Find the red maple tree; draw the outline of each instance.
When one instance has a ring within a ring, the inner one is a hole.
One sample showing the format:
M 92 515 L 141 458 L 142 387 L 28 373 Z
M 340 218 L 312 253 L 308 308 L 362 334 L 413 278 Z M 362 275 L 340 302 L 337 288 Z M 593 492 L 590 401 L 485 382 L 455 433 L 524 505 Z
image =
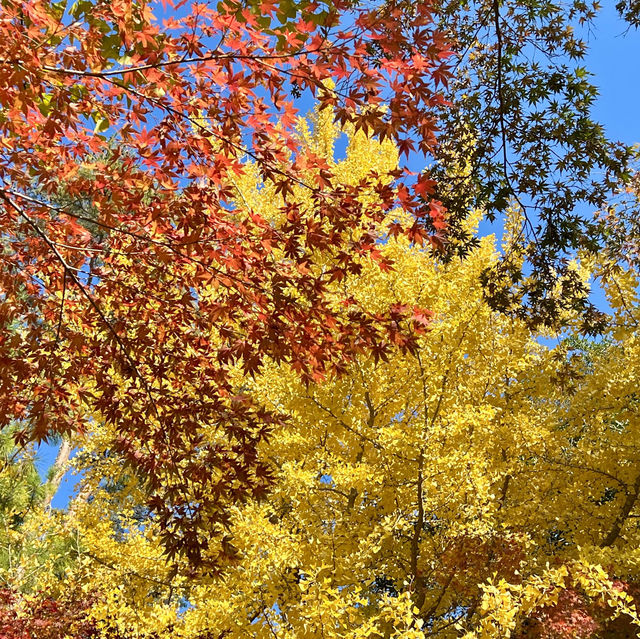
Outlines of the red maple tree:
M 264 358 L 290 362 L 307 382 L 344 367 L 353 353 L 367 349 L 381 354 L 389 343 L 410 350 L 426 316 L 395 308 L 376 317 L 365 313 L 349 298 L 336 305 L 327 285 L 357 271 L 364 255 L 380 260 L 375 225 L 395 205 L 411 213 L 414 224 L 391 229 L 421 243 L 445 227 L 443 207 L 429 198 L 434 186 L 426 175 L 369 176 L 353 188 L 337 183 L 326 160 L 302 147 L 296 132 L 297 100 L 307 94 L 334 112 L 337 121 L 395 141 L 402 151 L 428 153 L 435 145 L 433 107 L 443 103 L 437 84 L 447 81 L 447 44 L 431 22 L 432 3 L 401 0 L 363 6 L 347 1 L 249 4 L 228 0 L 213 5 L 185 0 L 162 6 L 142 0 L 79 0 L 71 7 L 46 0 L 18 0 L 2 3 L 0 73 L 0 420 L 24 423 L 23 438 L 43 440 L 53 433 L 78 433 L 96 413 L 118 428 L 118 450 L 148 483 L 150 507 L 166 532 L 167 553 L 184 552 L 197 565 L 213 536 L 222 538 L 230 502 L 265 492 L 271 475 L 255 449 L 282 417 L 256 405 L 230 382 L 229 367 L 240 364 L 246 373 L 256 372 Z M 267 221 L 252 209 L 234 207 L 234 177 L 245 171 L 247 161 L 255 163 L 265 184 L 271 184 L 283 198 L 281 222 Z M 313 205 L 303 209 L 291 196 L 295 187 L 308 191 Z M 212 566 L 234 552 L 224 541 L 218 555 L 207 551 Z M 374 204 L 363 204 L 362 191 L 375 193 Z M 217 289 L 213 298 L 200 295 L 203 285 Z
M 4 639 L 58 639 L 65 637 L 76 639 L 92 639 L 101 636 L 94 624 L 88 617 L 87 612 L 92 602 L 91 597 L 79 592 L 71 592 L 62 600 L 42 594 L 38 597 L 29 597 L 22 600 L 19 594 L 7 588 L 1 588 L 0 593 L 0 636 Z

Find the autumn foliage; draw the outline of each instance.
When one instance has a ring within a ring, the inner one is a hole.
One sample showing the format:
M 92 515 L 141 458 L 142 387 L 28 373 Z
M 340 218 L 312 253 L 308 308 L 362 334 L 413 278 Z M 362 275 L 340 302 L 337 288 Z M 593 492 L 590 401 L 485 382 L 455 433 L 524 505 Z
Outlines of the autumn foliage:
M 563 65 L 555 51 L 580 59 L 581 41 L 567 24 L 589 20 L 591 5 L 513 0 L 355 2 L 308 0 L 192 2 L 0 0 L 0 636 L 9 639 L 621 639 L 640 635 L 640 553 L 640 282 L 638 228 L 630 203 L 638 201 L 638 184 L 628 176 L 629 147 L 612 145 L 588 116 L 593 92 L 582 70 L 553 75 Z M 78 483 L 64 508 L 53 498 L 70 470 Z M 502 215 L 501 239 L 478 232 L 483 218 Z M 591 221 L 574 215 L 580 201 L 609 207 Z M 607 315 L 586 299 L 595 280 L 607 301 Z M 58 449 L 46 475 L 39 457 L 43 440 Z M 618 3 L 630 25 L 636 22 L 633 7 Z
M 58 600 L 41 593 L 34 597 L 21 597 L 17 592 L 3 588 L 0 592 L 0 636 L 4 639 L 59 639 L 63 637 L 71 639 L 93 639 L 99 636 L 94 622 L 86 615 L 91 603 L 91 598 L 80 592 L 67 593 L 64 601 Z
M 353 305 L 372 315 L 400 305 L 429 328 L 415 335 L 416 348 L 357 352 L 340 375 L 329 375 L 320 383 L 306 383 L 293 363 L 267 358 L 253 375 L 240 365 L 229 369 L 229 377 L 253 403 L 288 416 L 272 425 L 272 436 L 257 442 L 257 457 L 269 464 L 272 479 L 266 496 L 228 504 L 229 527 L 222 532 L 212 524 L 199 567 L 187 553 L 166 558 L 166 526 L 149 505 L 148 485 L 124 460 L 119 423 L 95 418 L 75 440 L 77 455 L 67 464 L 80 471 L 76 493 L 65 510 L 50 509 L 41 499 L 29 498 L 33 480 L 27 446 L 18 458 L 9 440 L 0 467 L 0 498 L 8 477 L 24 486 L 21 499 L 5 500 L 0 515 L 0 580 L 17 586 L 3 613 L 15 629 L 55 608 L 64 619 L 81 620 L 102 639 L 322 638 L 347 639 L 616 639 L 636 636 L 640 627 L 637 562 L 639 541 L 640 451 L 636 430 L 640 368 L 638 271 L 614 267 L 607 257 L 572 262 L 573 276 L 585 280 L 600 273 L 611 308 L 609 331 L 598 341 L 582 338 L 575 328 L 564 339 L 542 342 L 525 321 L 494 312 L 482 293 L 481 272 L 501 259 L 493 237 L 484 237 L 466 259 L 445 264 L 426 247 L 418 247 L 405 236 L 388 237 L 393 224 L 406 222 L 406 213 L 390 211 L 377 227 L 381 257 L 394 265 L 385 271 L 375 259 L 362 260 L 362 269 L 328 285 L 328 292 L 353 298 Z M 326 109 L 299 123 L 300 144 L 328 162 L 336 183 L 348 188 L 373 171 L 382 176 L 397 169 L 398 152 L 391 140 L 380 141 L 351 126 L 340 129 Z M 277 225 L 285 196 L 262 182 L 255 163 L 236 179 L 236 201 L 250 203 L 261 217 Z M 514 208 L 507 223 L 502 246 L 514 252 L 521 213 Z M 303 209 L 314 199 L 307 188 L 296 187 L 293 200 Z M 335 158 L 335 143 L 343 130 L 350 138 L 344 157 Z M 216 297 L 218 289 L 207 282 L 199 291 L 204 303 Z M 578 312 L 565 318 L 571 326 L 580 326 Z M 223 470 L 210 468 L 214 481 Z
M 412 217 L 392 230 L 421 243 L 444 229 L 444 209 L 430 198 L 434 183 L 425 176 L 367 174 L 350 186 L 337 183 L 325 158 L 300 147 L 296 102 L 312 96 L 341 123 L 395 142 L 404 151 L 430 152 L 435 143 L 432 108 L 444 102 L 436 90 L 447 78 L 447 45 L 432 23 L 430 3 L 395 2 L 372 8 L 344 3 L 300 5 L 299 11 L 277 3 L 159 4 L 129 0 L 65 3 L 32 0 L 2 3 L 0 75 L 0 231 L 2 238 L 0 411 L 3 423 L 24 423 L 23 441 L 84 432 L 90 419 L 102 419 L 118 428 L 114 447 L 147 480 L 150 504 L 166 531 L 168 555 L 184 550 L 197 564 L 211 531 L 227 524 L 227 506 L 248 495 L 263 496 L 272 476 L 256 449 L 283 417 L 252 402 L 232 380 L 231 368 L 254 374 L 265 358 L 290 363 L 305 382 L 319 380 L 364 350 L 384 351 L 390 343 L 404 350 L 416 349 L 411 311 L 399 306 L 373 314 L 328 289 L 371 257 L 388 269 L 372 229 L 394 205 L 402 207 Z M 264 219 L 251 203 L 238 202 L 236 183 L 250 164 L 281 201 L 278 221 Z M 303 208 L 292 195 L 300 188 L 311 196 Z M 216 291 L 205 299 L 203 285 Z

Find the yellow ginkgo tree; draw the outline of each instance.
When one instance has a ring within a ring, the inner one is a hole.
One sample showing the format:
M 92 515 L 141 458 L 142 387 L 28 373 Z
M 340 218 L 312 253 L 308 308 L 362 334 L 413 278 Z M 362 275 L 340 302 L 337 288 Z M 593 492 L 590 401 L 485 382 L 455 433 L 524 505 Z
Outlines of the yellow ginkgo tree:
M 236 370 L 237 393 L 287 417 L 260 446 L 275 478 L 267 496 L 233 508 L 228 530 L 217 534 L 208 552 L 232 557 L 221 576 L 190 572 L 185 559 L 164 557 L 160 531 L 145 507 L 138 479 L 126 470 L 114 449 L 115 434 L 96 417 L 75 459 L 84 474 L 66 523 L 79 537 L 76 563 L 65 574 L 95 598 L 90 614 L 103 637 L 211 639 L 254 637 L 258 639 L 505 638 L 633 637 L 639 628 L 640 562 L 640 311 L 634 273 L 608 267 L 605 287 L 613 310 L 609 332 L 597 342 L 572 335 L 552 339 L 532 333 L 522 320 L 492 311 L 483 297 L 482 273 L 499 258 L 495 238 L 486 236 L 465 259 L 441 263 L 430 249 L 393 236 L 394 212 L 378 227 L 353 232 L 375 232 L 384 261 L 362 258 L 360 267 L 333 281 L 337 300 L 349 299 L 372 315 L 397 305 L 425 327 L 409 351 L 385 347 L 353 359 L 342 375 L 305 385 L 286 363 L 269 362 L 253 377 Z M 350 132 L 346 158 L 334 161 L 335 128 L 322 112 L 299 133 L 315 153 L 322 153 L 345 184 L 355 184 L 366 172 L 386 173 L 396 168 L 397 154 L 392 144 Z M 267 220 L 278 216 L 278 195 L 262 184 L 250 165 L 236 185 L 238 206 L 247 206 Z M 502 250 L 517 258 L 518 215 L 513 211 Z M 602 265 L 588 263 L 570 267 L 585 281 Z M 308 194 L 294 186 L 294 195 L 304 208 Z M 215 299 L 216 289 L 202 291 Z

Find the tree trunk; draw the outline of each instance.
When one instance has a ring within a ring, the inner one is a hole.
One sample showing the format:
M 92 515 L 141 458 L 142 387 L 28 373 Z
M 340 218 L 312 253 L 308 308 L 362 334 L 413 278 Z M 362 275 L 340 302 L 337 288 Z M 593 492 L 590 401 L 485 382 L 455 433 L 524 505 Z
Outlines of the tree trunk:
M 67 469 L 67 463 L 69 459 L 72 448 L 70 443 L 66 439 L 62 439 L 61 443 L 54 462 L 49 471 L 49 478 L 45 486 L 45 495 L 43 503 L 45 508 L 50 508 L 52 500 L 57 492 L 63 477 Z

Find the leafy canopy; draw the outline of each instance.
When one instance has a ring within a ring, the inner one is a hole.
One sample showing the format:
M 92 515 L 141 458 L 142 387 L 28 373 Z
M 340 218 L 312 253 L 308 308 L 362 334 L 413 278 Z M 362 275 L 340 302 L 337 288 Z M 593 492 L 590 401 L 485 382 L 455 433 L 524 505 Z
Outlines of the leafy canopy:
M 221 579 L 190 571 L 186 557 L 164 561 L 162 526 L 146 506 L 145 486 L 123 466 L 115 424 L 96 420 L 90 425 L 75 464 L 84 471 L 80 491 L 64 521 L 82 540 L 75 562 L 58 585 L 79 583 L 96 598 L 86 614 L 104 636 L 200 639 L 213 637 L 409 638 L 556 639 L 635 636 L 639 625 L 638 526 L 640 488 L 638 426 L 638 274 L 595 262 L 574 263 L 571 268 L 583 281 L 606 267 L 606 290 L 613 312 L 607 338 L 597 343 L 578 335 L 578 313 L 564 317 L 577 328 L 573 336 L 551 348 L 543 345 L 523 320 L 494 312 L 483 296 L 481 272 L 501 259 L 493 237 L 484 238 L 468 257 L 445 265 L 404 237 L 388 238 L 388 230 L 405 215 L 395 210 L 378 226 L 381 256 L 393 262 L 394 269 L 380 269 L 373 258 L 362 259 L 361 269 L 329 285 L 337 299 L 347 294 L 372 315 L 401 301 L 428 330 L 421 331 L 411 352 L 388 348 L 356 355 L 342 376 L 306 386 L 292 364 L 271 359 L 253 377 L 238 366 L 233 372 L 233 383 L 268 409 L 286 412 L 291 418 L 274 426 L 273 438 L 259 442 L 259 455 L 270 462 L 274 479 L 268 496 L 230 508 L 231 536 L 213 541 L 205 552 L 214 558 L 224 545 L 232 556 Z M 310 150 L 326 158 L 336 180 L 349 186 L 373 169 L 383 175 L 396 169 L 397 150 L 352 130 L 345 160 L 333 161 L 333 145 L 337 132 L 325 110 L 312 129 L 302 125 L 301 137 Z M 281 194 L 262 184 L 256 166 L 238 180 L 236 198 L 250 203 L 267 220 L 281 217 Z M 517 240 L 521 214 L 510 211 L 503 250 Z M 294 193 L 301 207 L 312 197 L 303 188 Z M 44 570 L 39 577 L 47 585 L 53 582 Z M 219 442 L 222 434 L 212 431 L 208 437 Z M 213 286 L 202 297 L 217 295 Z
M 157 3 L 134 0 L 62 2 L 23 0 L 2 3 L 0 74 L 0 327 L 0 409 L 2 426 L 13 420 L 22 423 L 22 441 L 83 432 L 97 415 L 119 431 L 114 447 L 146 482 L 150 505 L 165 532 L 167 555 L 183 552 L 199 564 L 212 530 L 228 524 L 228 506 L 248 496 L 261 496 L 270 484 L 270 471 L 256 450 L 282 416 L 254 403 L 233 385 L 231 370 L 237 365 L 255 375 L 265 358 L 290 363 L 307 383 L 343 366 L 357 353 L 396 339 L 398 314 L 383 308 L 375 317 L 329 291 L 329 284 L 358 269 L 361 258 L 380 255 L 371 228 L 395 205 L 411 214 L 399 231 L 421 242 L 444 227 L 443 210 L 431 196 L 434 184 L 425 176 L 363 174 L 358 183 L 341 184 L 323 157 L 300 147 L 295 96 L 313 96 L 340 122 L 427 154 L 435 144 L 432 110 L 443 102 L 437 88 L 446 80 L 447 46 L 432 22 L 431 2 L 375 5 L 261 2 L 247 6 L 228 0 L 215 6 L 183 1 L 165 10 Z M 263 188 L 279 199 L 280 215 L 270 221 L 249 204 L 237 200 L 237 181 L 255 167 Z M 302 207 L 296 194 L 302 189 L 310 195 Z M 404 348 L 412 348 L 411 328 L 407 327 Z

